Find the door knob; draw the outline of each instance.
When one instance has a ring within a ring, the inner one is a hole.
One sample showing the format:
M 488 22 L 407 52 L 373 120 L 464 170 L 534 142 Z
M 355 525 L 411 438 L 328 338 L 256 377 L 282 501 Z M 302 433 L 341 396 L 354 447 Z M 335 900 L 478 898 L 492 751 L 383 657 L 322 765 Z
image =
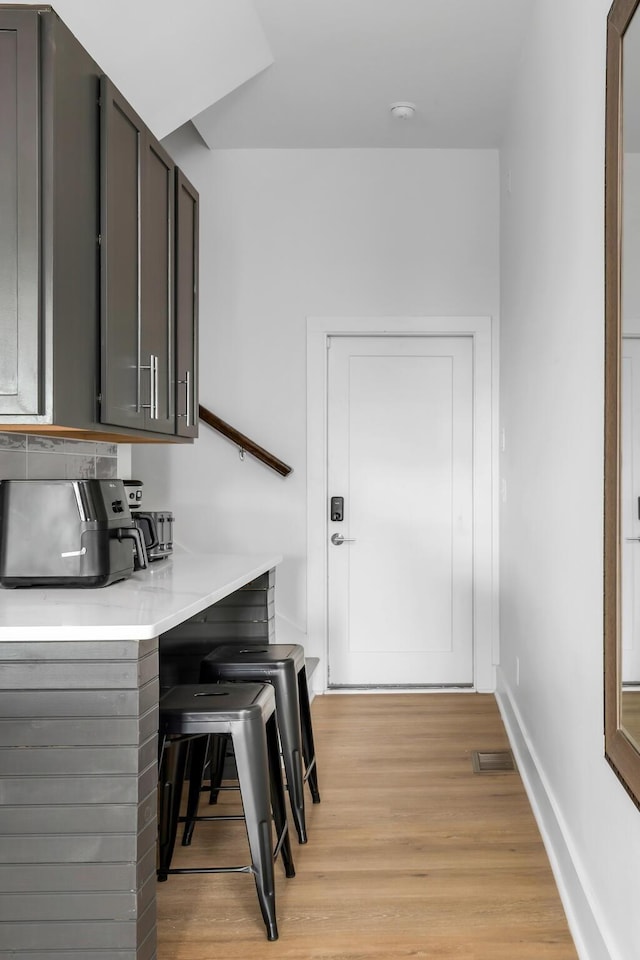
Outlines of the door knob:
M 355 538 L 345 538 L 342 534 L 338 533 L 334 533 L 331 537 L 331 541 L 334 545 L 338 546 L 342 544 L 342 543 L 355 542 Z

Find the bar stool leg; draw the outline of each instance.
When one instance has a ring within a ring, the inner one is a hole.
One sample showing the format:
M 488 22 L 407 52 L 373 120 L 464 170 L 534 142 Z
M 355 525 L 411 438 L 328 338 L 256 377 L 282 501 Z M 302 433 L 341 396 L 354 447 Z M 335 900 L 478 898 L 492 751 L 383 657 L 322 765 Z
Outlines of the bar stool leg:
M 187 805 L 185 819 L 185 826 L 182 841 L 183 847 L 191 844 L 194 829 L 198 812 L 198 807 L 207 754 L 209 737 L 203 736 L 190 741 L 189 762 L 189 785 Z
M 307 840 L 304 805 L 304 788 L 300 712 L 296 682 L 295 664 L 291 661 L 285 664 L 285 669 L 276 672 L 271 678 L 276 694 L 276 713 L 293 819 L 300 843 L 305 844 Z
M 166 881 L 173 854 L 177 832 L 183 782 L 185 774 L 188 749 L 188 742 L 183 740 L 173 742 L 167 739 L 163 755 L 159 780 L 159 788 L 162 792 L 161 804 L 162 818 L 160 826 L 158 846 L 158 866 L 157 877 L 159 881 Z
M 224 734 L 211 735 L 210 742 L 210 791 L 209 804 L 216 804 L 218 799 L 221 784 L 223 779 L 228 740 L 228 735 Z
M 268 759 L 265 725 L 241 721 L 233 727 L 232 736 L 238 776 L 244 810 L 246 826 L 258 898 L 269 941 L 278 939 L 275 904 L 275 895 Z
M 304 667 L 298 672 L 298 694 L 300 707 L 301 721 L 302 746 L 307 780 L 312 796 L 313 803 L 319 803 L 321 799 L 319 793 L 316 760 L 310 706 L 306 673 L 306 668 Z
M 285 795 L 283 786 L 276 719 L 275 714 L 267 722 L 266 730 L 271 794 L 271 802 L 276 833 L 286 877 L 291 878 L 295 876 L 295 870 L 291 850 L 291 846 L 286 813 Z

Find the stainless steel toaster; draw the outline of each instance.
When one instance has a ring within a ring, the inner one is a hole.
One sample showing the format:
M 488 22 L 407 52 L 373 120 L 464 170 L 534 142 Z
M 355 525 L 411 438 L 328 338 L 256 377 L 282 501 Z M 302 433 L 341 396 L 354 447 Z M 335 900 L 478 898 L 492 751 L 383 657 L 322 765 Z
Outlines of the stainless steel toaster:
M 172 511 L 152 511 L 136 510 L 132 512 L 132 517 L 136 525 L 142 533 L 149 562 L 165 558 L 173 552 L 173 531 L 174 517 Z

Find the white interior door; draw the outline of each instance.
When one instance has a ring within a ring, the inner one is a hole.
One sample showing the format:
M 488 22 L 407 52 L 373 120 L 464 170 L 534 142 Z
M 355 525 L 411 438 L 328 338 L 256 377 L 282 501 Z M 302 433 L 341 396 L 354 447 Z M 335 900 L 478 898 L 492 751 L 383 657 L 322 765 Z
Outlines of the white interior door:
M 328 493 L 344 498 L 344 520 L 328 522 L 328 536 L 353 541 L 328 545 L 329 686 L 389 685 L 464 685 L 473 683 L 473 343 L 471 337 L 399 336 L 331 337 L 328 358 Z
M 624 337 L 622 343 L 622 517 L 622 679 L 624 683 L 640 683 L 640 338 Z

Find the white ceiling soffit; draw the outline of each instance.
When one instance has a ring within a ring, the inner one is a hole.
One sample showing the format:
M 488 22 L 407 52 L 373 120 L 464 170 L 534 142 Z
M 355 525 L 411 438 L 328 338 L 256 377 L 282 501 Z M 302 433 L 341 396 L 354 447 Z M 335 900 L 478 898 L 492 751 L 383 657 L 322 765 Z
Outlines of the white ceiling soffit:
M 271 64 L 273 57 L 252 3 L 248 0 L 171 0 L 53 0 L 56 11 L 125 96 L 158 138 L 162 138 Z
M 274 66 L 240 86 L 196 118 L 197 129 L 211 148 L 373 147 L 493 148 L 499 145 L 512 83 L 532 0 L 252 0 L 274 56 Z M 412 101 L 417 107 L 413 120 L 393 120 L 388 109 L 394 101 Z

